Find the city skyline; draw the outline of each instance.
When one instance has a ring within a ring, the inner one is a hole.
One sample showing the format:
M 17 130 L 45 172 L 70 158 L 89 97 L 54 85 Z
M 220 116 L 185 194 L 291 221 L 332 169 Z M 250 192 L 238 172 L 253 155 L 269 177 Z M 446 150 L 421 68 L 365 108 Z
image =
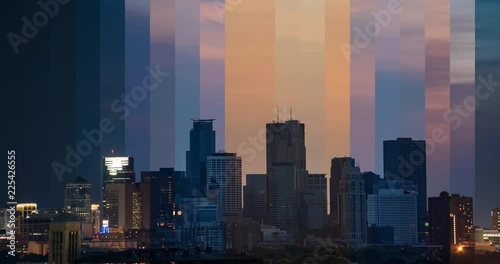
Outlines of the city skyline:
M 108 252 L 107 262 L 115 262 L 111 252 L 149 261 L 154 255 L 163 260 L 195 256 L 236 259 L 261 264 L 271 256 L 293 262 L 365 263 L 371 257 L 385 264 L 398 257 L 411 264 L 460 262 L 500 260 L 500 193 L 497 189 L 500 154 L 500 16 L 499 0 L 374 0 L 42 0 L 29 2 L 7 1 L 2 9 L 0 32 L 5 36 L 1 42 L 2 120 L 5 126 L 0 144 L 7 151 L 8 175 L 0 185 L 8 193 L 0 199 L 0 243 L 9 255 L 35 253 L 40 260 L 72 264 L 82 257 L 83 263 L 99 261 L 92 254 Z M 325 259 L 318 254 L 326 249 Z

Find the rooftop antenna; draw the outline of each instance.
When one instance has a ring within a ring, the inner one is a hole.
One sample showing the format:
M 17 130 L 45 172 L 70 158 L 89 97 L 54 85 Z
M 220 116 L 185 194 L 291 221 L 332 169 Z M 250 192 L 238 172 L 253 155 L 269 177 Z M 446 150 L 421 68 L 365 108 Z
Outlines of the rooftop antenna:
M 290 107 L 290 120 L 293 120 L 292 107 Z

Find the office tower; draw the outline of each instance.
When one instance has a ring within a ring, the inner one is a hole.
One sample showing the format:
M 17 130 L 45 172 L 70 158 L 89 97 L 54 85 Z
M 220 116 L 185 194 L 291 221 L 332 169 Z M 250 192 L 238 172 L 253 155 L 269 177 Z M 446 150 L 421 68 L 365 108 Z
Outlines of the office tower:
M 375 193 L 375 189 L 381 179 L 380 175 L 374 173 L 370 171 L 366 172 L 364 172 L 362 173 L 362 177 L 365 183 L 365 191 L 366 195 L 374 194 Z
M 365 184 L 359 167 L 355 166 L 355 159 L 348 157 L 332 158 L 331 165 L 330 194 L 330 217 L 332 224 L 340 230 L 340 237 L 348 242 L 352 244 L 362 244 L 366 242 L 366 201 Z
M 112 233 L 117 232 L 121 232 L 126 231 L 132 229 L 133 195 L 136 189 L 135 183 L 130 182 L 128 183 L 107 183 L 105 187 L 105 194 L 106 200 L 105 204 L 103 208 L 103 220 L 108 220 L 110 231 Z
M 473 197 L 460 196 L 459 194 L 452 194 L 450 198 L 450 212 L 452 232 L 452 241 L 451 241 L 453 245 L 463 245 L 467 244 L 472 241 L 471 237 L 473 232 Z
M 355 167 L 355 160 L 349 157 L 343 157 L 339 158 L 334 158 L 331 160 L 330 181 L 330 219 L 333 225 L 339 225 L 340 217 L 339 219 L 340 214 L 338 206 L 339 185 L 341 177 L 342 171 L 351 168 Z
M 175 172 L 173 168 L 160 168 L 160 171 L 147 171 L 141 172 L 141 188 L 143 195 L 142 199 L 145 208 L 143 208 L 143 217 L 149 215 L 149 223 L 146 225 L 151 228 L 152 232 L 160 233 L 174 228 L 174 220 L 173 213 L 175 209 L 175 187 L 174 178 Z
M 197 189 L 199 193 L 205 194 L 206 188 L 206 161 L 207 157 L 215 153 L 215 148 L 216 144 L 215 141 L 216 135 L 213 129 L 213 123 L 214 119 L 193 119 L 193 127 L 190 132 L 190 150 L 186 152 L 186 177 L 192 178 L 193 187 Z
M 412 245 L 417 243 L 417 194 L 413 193 L 407 193 L 402 189 L 381 189 L 376 192 L 378 193 L 367 195 L 367 216 L 368 226 L 383 227 L 391 227 L 393 236 L 392 241 L 395 245 Z
M 491 212 L 492 222 L 492 229 L 495 230 L 499 230 L 500 232 L 500 207 L 496 207 L 498 208 L 494 208 Z
M 306 157 L 305 134 L 305 125 L 297 120 L 290 120 L 283 122 L 278 121 L 278 122 L 266 124 L 266 163 L 267 175 L 270 175 L 271 166 L 276 163 L 292 163 L 295 167 L 297 171 L 295 174 L 297 188 L 303 188 L 306 184 Z
M 100 225 L 101 227 L 101 222 L 99 204 L 91 204 L 91 215 L 92 233 L 93 235 L 97 235 L 100 231 L 101 230 Z
M 49 263 L 71 264 L 80 258 L 81 242 L 81 237 L 80 223 L 78 218 L 68 213 L 62 213 L 51 222 L 49 228 Z
M 277 227 L 292 230 L 297 229 L 297 192 L 298 190 L 296 180 L 297 182 L 297 176 L 296 178 L 297 171 L 294 163 L 274 163 L 270 167 L 267 182 L 267 211 L 268 223 Z
M 16 206 L 16 217 L 25 218 L 29 215 L 37 211 L 37 204 L 35 203 L 18 203 Z
M 429 197 L 429 242 L 434 245 L 439 245 L 443 246 L 445 252 L 449 252 L 450 248 L 451 234 L 450 205 L 449 194 L 446 192 L 442 192 L 439 197 Z
M 411 138 L 399 138 L 395 140 L 384 141 L 383 145 L 384 159 L 384 179 L 391 180 L 398 180 L 411 181 L 417 185 L 418 191 L 417 204 L 418 226 L 418 241 L 423 243 L 425 236 L 425 228 L 427 217 L 427 201 L 426 168 L 426 145 L 425 140 L 414 140 Z
M 25 219 L 30 215 L 34 213 L 37 213 L 37 204 L 35 203 L 19 203 L 16 205 L 15 218 L 15 225 L 14 230 L 16 235 L 16 239 L 22 239 L 24 231 L 22 227 Z M 11 230 L 6 230 L 9 231 Z
M 69 212 L 74 214 L 78 216 L 81 222 L 86 223 L 91 223 L 91 194 L 92 186 L 90 183 L 80 176 L 78 176 L 75 180 L 66 184 L 65 195 L 65 207 Z
M 442 192 L 439 197 L 433 197 L 429 198 L 429 234 L 430 242 L 435 245 L 442 245 L 446 253 L 451 249 L 452 245 L 467 245 L 471 240 L 471 236 L 473 225 L 473 216 L 472 197 L 466 197 L 456 194 L 450 195 L 446 192 Z
M 110 220 L 110 225 L 111 228 L 118 228 L 117 217 L 118 203 L 116 189 L 123 189 L 120 187 L 110 187 L 114 184 L 121 184 L 121 186 L 128 186 L 127 190 L 131 188 L 128 185 L 135 183 L 134 161 L 134 157 L 103 157 L 103 180 L 102 191 L 103 189 L 102 198 L 102 218 L 106 219 Z M 107 197 L 108 193 L 114 196 L 112 197 Z M 108 205 L 107 203 L 111 202 L 114 204 Z M 115 210 L 112 212 L 108 212 L 108 210 Z M 112 190 L 107 190 L 109 186 Z M 115 219 L 111 221 L 110 218 Z M 125 197 L 131 197 L 130 195 Z
M 175 196 L 176 201 L 182 198 L 187 198 L 192 197 L 193 192 L 192 185 L 192 179 L 187 177 L 185 171 L 174 171 L 175 194 L 176 198 Z
M 219 213 L 222 215 L 229 215 L 240 214 L 242 210 L 242 163 L 241 158 L 234 153 L 216 153 L 207 157 L 207 189 L 206 193 L 208 199 L 219 205 Z
M 322 230 L 327 222 L 327 191 L 326 174 L 309 174 L 307 177 L 307 188 L 299 189 L 298 215 L 299 227 L 301 231 L 312 230 Z
M 140 190 L 140 184 L 136 184 L 136 187 L 132 195 L 132 229 L 138 230 L 143 228 L 143 194 Z
M 103 157 L 103 187 L 105 183 L 124 183 L 135 182 L 134 161 L 134 157 Z
M 365 244 L 367 237 L 367 212 L 365 186 L 359 166 L 351 167 L 344 166 L 341 170 L 339 183 L 338 202 L 339 221 L 340 229 L 340 235 L 342 239 L 355 246 Z M 344 165 L 349 165 L 349 163 L 344 163 Z
M 56 210 L 46 210 L 30 214 L 20 222 L 20 228 L 22 231 L 21 236 L 21 240 L 27 242 L 29 241 L 46 242 L 49 240 L 49 225 L 52 220 L 53 219 L 61 214 L 63 212 Z
M 191 248 L 198 246 L 201 248 L 211 247 L 215 250 L 224 250 L 224 224 L 219 218 L 218 205 L 210 201 L 206 198 L 184 198 L 178 206 L 182 214 L 177 213 L 183 220 L 179 227 L 181 230 L 181 243 L 183 248 Z
M 267 174 L 246 174 L 246 184 L 243 188 L 243 200 L 244 204 L 243 209 L 243 216 L 250 218 L 252 218 L 256 221 L 261 222 L 265 220 L 266 214 L 266 190 Z

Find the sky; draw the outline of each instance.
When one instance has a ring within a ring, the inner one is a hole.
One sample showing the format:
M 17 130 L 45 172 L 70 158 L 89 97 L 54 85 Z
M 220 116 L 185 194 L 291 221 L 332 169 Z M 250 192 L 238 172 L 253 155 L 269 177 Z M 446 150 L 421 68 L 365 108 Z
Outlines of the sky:
M 330 159 L 339 156 L 353 156 L 363 171 L 371 171 L 383 175 L 382 142 L 401 136 L 428 140 L 427 157 L 428 196 L 437 196 L 442 191 L 474 195 L 474 164 L 475 142 L 474 115 L 464 120 L 457 129 L 452 128 L 445 116 L 474 91 L 475 61 L 474 30 L 475 4 L 468 0 L 418 1 L 402 0 L 393 6 L 393 0 L 364 1 L 252 0 L 231 1 L 211 0 L 194 1 L 154 0 L 137 2 L 128 0 L 126 5 L 127 21 L 145 21 L 127 24 L 133 32 L 141 32 L 133 27 L 149 31 L 150 39 L 130 39 L 131 43 L 141 41 L 150 44 L 150 65 L 160 63 L 172 71 L 174 80 L 163 84 L 165 89 L 155 91 L 149 100 L 150 170 L 162 166 L 174 166 L 182 171 L 185 165 L 184 152 L 188 149 L 191 118 L 216 118 L 217 150 L 236 152 L 243 158 L 243 173 L 265 173 L 265 124 L 277 120 L 298 119 L 306 125 L 307 168 L 312 173 L 328 173 Z M 139 155 L 146 149 L 129 143 L 131 154 Z M 175 140 L 160 142 L 160 138 L 171 134 Z M 442 133 L 445 139 L 438 142 L 432 136 Z

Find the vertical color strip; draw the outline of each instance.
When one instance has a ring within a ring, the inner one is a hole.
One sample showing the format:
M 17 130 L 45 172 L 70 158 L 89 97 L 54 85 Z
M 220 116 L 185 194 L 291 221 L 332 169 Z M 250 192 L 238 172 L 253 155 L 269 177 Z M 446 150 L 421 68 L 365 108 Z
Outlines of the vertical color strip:
M 402 10 L 400 16 L 400 108 L 400 137 L 409 137 L 420 140 L 425 139 L 425 6 L 424 1 L 410 1 L 406 0 L 401 2 Z
M 300 73 L 299 90 L 295 92 L 289 90 L 289 94 L 295 93 L 299 100 L 291 106 L 305 125 L 306 133 L 305 137 L 307 149 L 307 169 L 311 172 L 323 173 L 328 170 L 329 166 L 324 164 L 325 140 L 324 119 L 325 71 L 325 0 L 318 0 L 314 1 L 306 0 L 300 0 L 300 42 L 299 65 Z
M 175 2 L 175 168 L 181 169 L 185 168 L 185 153 L 189 148 L 189 132 L 192 127 L 192 123 L 191 119 L 200 117 L 200 1 L 181 1 Z
M 402 9 L 399 0 L 376 0 L 377 9 L 374 14 L 374 19 L 366 24 L 364 31 L 369 38 L 375 38 L 375 99 L 375 128 L 376 162 L 375 171 L 378 175 L 383 173 L 383 140 L 393 140 L 400 136 L 400 54 L 400 13 Z
M 451 7 L 450 36 L 450 112 L 445 115 L 446 120 L 450 125 L 450 188 L 451 192 L 473 197 L 474 196 L 475 168 L 475 133 L 474 129 L 475 123 L 475 116 L 473 112 L 473 100 L 475 96 L 475 5 L 475 1 L 461 0 L 454 0 L 450 2 Z
M 150 100 L 150 170 L 157 170 L 161 167 L 173 167 L 175 160 L 174 154 L 175 144 L 175 36 L 175 0 L 150 0 L 150 67 L 155 73 L 150 80 L 152 86 Z
M 225 132 L 226 150 L 230 152 L 236 151 L 242 158 L 243 174 L 254 173 L 262 173 L 265 169 L 265 162 L 266 132 L 265 125 L 273 119 L 273 110 L 275 106 L 275 45 L 274 26 L 275 22 L 274 1 L 262 0 L 254 0 L 250 1 L 243 1 L 235 7 L 226 1 L 225 18 L 226 37 L 225 56 L 225 83 L 226 87 L 225 94 L 225 120 L 226 128 Z
M 148 171 L 150 162 L 150 96 L 150 84 L 144 79 L 148 74 L 147 67 L 150 63 L 150 9 L 149 0 L 138 2 L 134 0 L 125 0 L 125 7 L 125 93 L 132 102 L 129 106 L 129 115 L 125 121 L 125 154 L 134 157 L 134 167 L 138 176 L 141 171 Z
M 326 166 L 330 166 L 330 159 L 334 157 L 350 156 L 350 53 L 343 48 L 350 46 L 350 2 L 346 0 L 341 1 L 325 1 L 325 98 L 324 102 L 325 126 L 325 148 Z
M 475 172 L 476 177 L 475 184 L 475 210 L 474 214 L 475 220 L 475 224 L 486 227 L 490 227 L 491 223 L 491 210 L 499 205 L 500 197 L 500 193 L 498 190 L 498 177 L 500 154 L 497 149 L 500 149 L 500 137 L 497 135 L 500 130 L 500 50 L 497 48 L 500 47 L 500 17 L 496 11 L 500 9 L 500 2 L 495 0 L 483 0 L 479 1 L 475 1 L 476 5 L 475 28 L 476 26 L 475 39 L 475 60 L 476 70 L 475 74 L 476 96 L 477 109 L 475 113 Z
M 225 66 L 224 62 L 225 42 L 224 9 L 224 0 L 202 0 L 200 8 L 200 118 L 215 118 L 214 129 L 216 132 L 216 150 L 224 150 L 224 129 L 225 125 L 224 106 L 224 76 Z
M 427 165 L 427 176 L 428 180 L 427 184 L 428 196 L 433 197 L 438 196 L 441 191 L 450 191 L 450 124 L 444 121 L 443 116 L 450 108 L 450 0 L 440 1 L 427 0 L 425 3 L 426 13 L 426 121 Z
M 350 131 L 351 157 L 355 158 L 362 170 L 367 171 L 375 171 L 375 65 L 374 38 L 366 35 L 365 30 L 370 21 L 373 21 L 373 17 L 369 12 L 375 8 L 375 3 L 371 1 L 359 0 L 351 0 L 351 23 L 350 46 L 343 49 L 350 50 L 351 55 L 350 66 L 351 102 L 350 106 L 351 112 L 351 126 Z

